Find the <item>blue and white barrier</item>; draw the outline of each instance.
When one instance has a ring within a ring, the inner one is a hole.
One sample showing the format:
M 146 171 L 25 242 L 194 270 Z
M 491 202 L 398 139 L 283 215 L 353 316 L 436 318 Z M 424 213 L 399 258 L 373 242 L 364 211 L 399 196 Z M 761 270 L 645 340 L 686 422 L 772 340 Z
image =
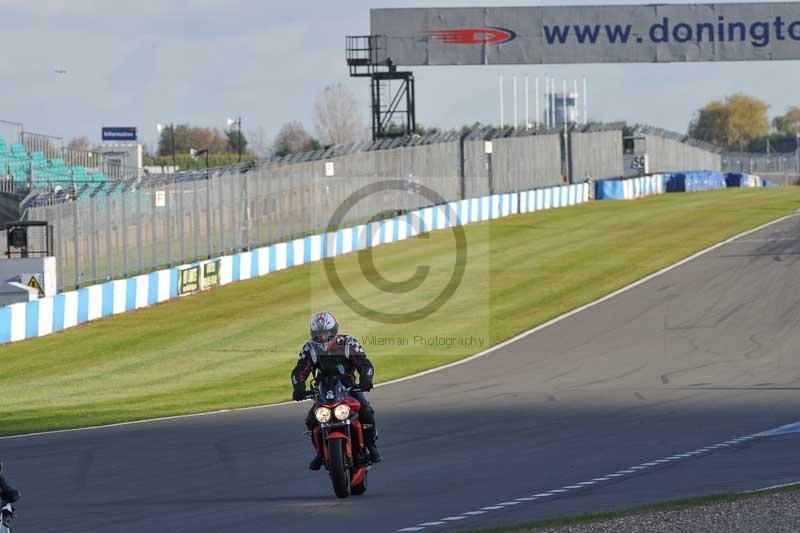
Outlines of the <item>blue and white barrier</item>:
M 730 187 L 755 187 L 768 186 L 767 181 L 753 175 L 725 173 L 710 171 L 696 172 L 672 173 L 625 179 L 607 180 L 602 180 L 595 182 L 595 199 L 629 200 L 667 192 L 692 192 Z
M 600 180 L 595 183 L 595 199 L 600 200 L 606 199 L 623 200 L 628 200 L 662 193 L 666 191 L 665 184 L 668 176 L 658 174 L 650 176 L 641 177 L 619 180 Z
M 269 273 L 379 245 L 406 239 L 426 232 L 528 212 L 575 205 L 589 200 L 588 183 L 475 198 L 422 209 L 390 219 L 311 236 L 197 263 L 183 265 L 125 279 L 111 281 L 37 300 L 0 307 L 0 344 L 43 336 L 103 317 L 126 312 L 163 302 L 183 294 L 265 275 Z

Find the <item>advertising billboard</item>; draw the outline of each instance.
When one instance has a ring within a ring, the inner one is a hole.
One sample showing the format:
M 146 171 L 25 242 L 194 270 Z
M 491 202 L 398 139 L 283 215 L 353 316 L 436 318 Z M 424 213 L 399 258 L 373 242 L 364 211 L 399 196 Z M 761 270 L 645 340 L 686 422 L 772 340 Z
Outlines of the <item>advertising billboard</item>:
M 136 127 L 103 127 L 101 133 L 102 141 L 133 141 L 137 140 L 137 132 Z
M 751 3 L 683 4 L 547 7 L 500 7 L 371 9 L 371 35 L 377 36 L 373 50 L 374 62 L 409 66 L 420 65 L 543 64 L 789 60 L 800 59 L 800 2 L 755 2 Z

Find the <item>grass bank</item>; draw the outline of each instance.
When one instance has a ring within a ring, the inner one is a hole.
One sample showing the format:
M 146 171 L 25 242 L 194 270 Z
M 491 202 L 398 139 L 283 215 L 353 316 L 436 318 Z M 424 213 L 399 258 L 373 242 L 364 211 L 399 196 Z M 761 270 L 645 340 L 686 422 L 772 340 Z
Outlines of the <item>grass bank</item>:
M 467 258 L 463 281 L 442 307 L 423 320 L 391 325 L 358 315 L 345 306 L 332 289 L 321 263 L 311 264 L 134 312 L 107 318 L 50 336 L 0 347 L 0 435 L 67 428 L 282 401 L 290 397 L 288 374 L 307 335 L 306 323 L 313 310 L 334 310 L 343 325 L 343 331 L 358 335 L 377 368 L 377 381 L 384 381 L 454 361 L 597 298 L 725 238 L 795 211 L 800 205 L 799 189 L 743 189 L 690 194 L 673 194 L 626 202 L 602 202 L 524 215 L 466 226 Z M 363 304 L 391 314 L 412 310 L 429 301 L 446 285 L 454 267 L 454 239 L 451 231 L 440 232 L 374 249 L 374 266 L 360 267 L 357 253 L 334 261 L 343 286 Z M 376 277 L 377 272 L 395 285 L 412 277 L 420 267 L 429 274 L 414 291 L 398 292 Z

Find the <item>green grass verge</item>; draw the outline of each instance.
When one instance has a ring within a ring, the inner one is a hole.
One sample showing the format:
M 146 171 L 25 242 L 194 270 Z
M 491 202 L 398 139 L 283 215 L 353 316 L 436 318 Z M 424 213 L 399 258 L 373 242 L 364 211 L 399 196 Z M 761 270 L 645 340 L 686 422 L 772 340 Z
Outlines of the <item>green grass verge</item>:
M 681 510 L 689 508 L 700 507 L 723 503 L 733 502 L 787 492 L 800 491 L 800 485 L 791 485 L 768 490 L 749 493 L 720 494 L 672 501 L 668 502 L 638 506 L 618 511 L 580 515 L 569 517 L 562 517 L 528 522 L 512 526 L 473 530 L 472 533 L 535 533 L 539 531 L 565 527 L 584 525 L 608 521 L 614 519 L 658 512 Z
M 466 226 L 468 258 L 464 281 L 444 306 L 426 319 L 408 324 L 384 324 L 354 314 L 335 295 L 319 262 L 133 312 L 107 318 L 53 335 L 0 347 L 0 435 L 76 427 L 275 402 L 289 399 L 288 375 L 307 333 L 306 325 L 311 312 L 322 308 L 337 312 L 345 332 L 359 335 L 377 368 L 377 381 L 386 381 L 459 359 L 597 298 L 725 238 L 790 213 L 800 206 L 800 189 L 743 189 L 691 194 L 664 195 L 630 202 L 602 202 L 524 215 Z M 343 284 L 364 304 L 392 313 L 414 309 L 441 290 L 454 268 L 454 238 L 449 230 L 377 248 L 373 250 L 377 270 L 395 283 L 409 278 L 421 264 L 431 269 L 420 288 L 402 295 L 376 289 L 360 271 L 357 253 L 335 259 Z M 415 337 L 480 338 L 483 346 L 420 342 Z

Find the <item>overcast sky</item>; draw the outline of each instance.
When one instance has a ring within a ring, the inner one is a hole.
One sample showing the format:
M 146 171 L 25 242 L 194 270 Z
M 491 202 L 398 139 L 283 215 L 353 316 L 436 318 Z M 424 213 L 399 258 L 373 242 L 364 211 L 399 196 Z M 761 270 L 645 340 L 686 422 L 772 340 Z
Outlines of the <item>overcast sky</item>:
M 352 88 L 361 102 L 362 119 L 368 122 L 368 79 L 349 79 L 344 57 L 344 35 L 369 33 L 369 7 L 440 7 L 468 5 L 469 1 L 313 1 L 277 2 L 238 0 L 0 0 L 0 95 L 0 118 L 24 123 L 26 130 L 70 138 L 82 135 L 99 142 L 101 126 L 138 126 L 141 140 L 152 144 L 156 137 L 155 123 L 175 121 L 224 128 L 226 116 L 242 116 L 245 133 L 261 127 L 270 139 L 285 121 L 301 120 L 311 132 L 312 100 L 326 84 L 341 82 Z M 498 122 L 498 75 L 505 75 L 507 89 L 514 73 L 521 77 L 554 76 L 564 80 L 588 76 L 591 120 L 640 122 L 684 132 L 694 111 L 711 100 L 740 90 L 766 100 L 772 114 L 782 113 L 789 104 L 800 104 L 800 71 L 796 62 L 714 64 L 438 67 L 415 67 L 418 121 L 428 126 L 455 127 L 467 122 Z M 585 3 L 568 0 L 523 2 L 483 0 L 473 5 L 569 5 Z M 506 102 L 506 117 L 510 117 L 510 88 Z

